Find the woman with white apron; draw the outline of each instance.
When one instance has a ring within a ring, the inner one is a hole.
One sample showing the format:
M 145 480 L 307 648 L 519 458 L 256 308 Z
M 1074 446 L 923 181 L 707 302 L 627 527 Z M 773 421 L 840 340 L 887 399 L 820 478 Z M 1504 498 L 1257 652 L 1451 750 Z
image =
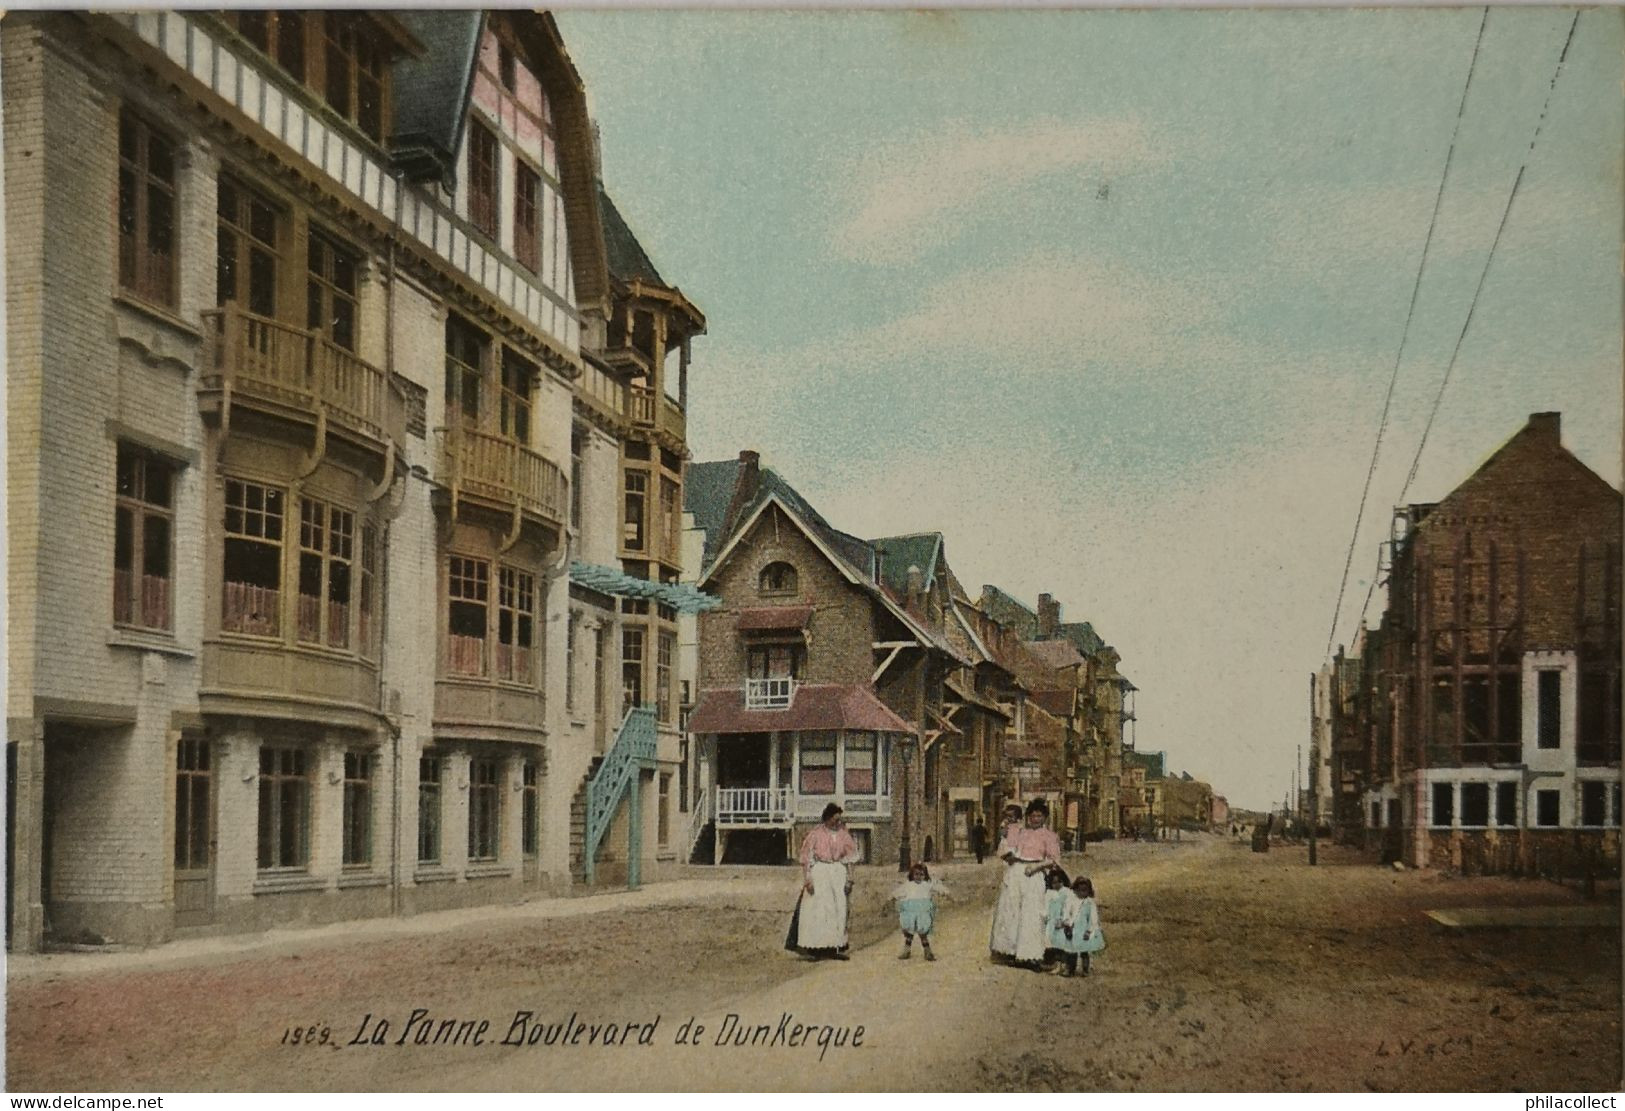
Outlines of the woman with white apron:
M 1008 831 L 999 848 L 999 856 L 1006 861 L 1006 870 L 995 911 L 990 947 L 995 957 L 1035 967 L 1041 962 L 1046 947 L 1044 915 L 1047 908 L 1045 873 L 1059 864 L 1060 848 L 1058 836 L 1045 827 L 1049 814 L 1047 802 L 1036 798 L 1027 807 L 1024 826 Z
M 786 947 L 819 958 L 847 959 L 849 865 L 857 860 L 860 854 L 855 840 L 845 827 L 843 809 L 833 802 L 824 808 L 821 824 L 806 834 L 801 849 L 803 884 Z

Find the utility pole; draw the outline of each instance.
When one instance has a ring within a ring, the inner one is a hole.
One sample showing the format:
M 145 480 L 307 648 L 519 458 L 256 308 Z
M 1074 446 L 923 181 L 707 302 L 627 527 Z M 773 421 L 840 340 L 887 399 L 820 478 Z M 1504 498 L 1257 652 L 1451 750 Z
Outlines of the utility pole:
M 1310 814 L 1309 819 L 1309 864 L 1313 866 L 1317 865 L 1317 847 L 1316 832 L 1319 814 L 1318 777 L 1318 769 L 1320 757 L 1321 724 L 1317 717 L 1316 685 L 1318 680 L 1315 674 L 1310 674 L 1310 716 L 1312 731 L 1310 753 L 1311 767 L 1309 771 Z

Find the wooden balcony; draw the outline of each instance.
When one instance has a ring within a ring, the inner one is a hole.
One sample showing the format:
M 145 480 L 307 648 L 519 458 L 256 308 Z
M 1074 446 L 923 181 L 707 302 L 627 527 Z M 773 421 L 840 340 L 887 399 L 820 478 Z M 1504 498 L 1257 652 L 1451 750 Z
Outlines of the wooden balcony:
M 646 387 L 632 386 L 628 388 L 628 415 L 636 427 L 653 428 L 683 442 L 686 437 L 686 416 L 681 406 L 674 400 Z
M 557 528 L 563 525 L 567 508 L 567 480 L 561 469 L 547 459 L 512 440 L 494 434 L 462 428 L 436 428 L 440 480 L 450 488 L 454 498 L 474 498 L 502 508 L 513 508 Z
M 577 396 L 590 407 L 618 422 L 628 419 L 627 386 L 588 362 L 577 384 Z
M 216 393 L 234 405 L 245 404 L 283 416 L 314 421 L 324 417 L 330 430 L 345 433 L 378 447 L 405 442 L 407 405 L 404 391 L 386 373 L 324 337 L 293 325 L 254 315 L 233 305 L 203 313 L 209 345 L 199 393 Z

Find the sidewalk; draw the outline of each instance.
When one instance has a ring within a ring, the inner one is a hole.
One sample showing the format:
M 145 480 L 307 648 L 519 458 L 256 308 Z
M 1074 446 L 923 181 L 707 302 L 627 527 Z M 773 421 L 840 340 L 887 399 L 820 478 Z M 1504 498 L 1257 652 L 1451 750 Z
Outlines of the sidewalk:
M 538 896 L 518 903 L 491 904 L 408 915 L 352 919 L 316 926 L 277 927 L 250 933 L 185 937 L 148 948 L 112 946 L 40 953 L 4 954 L 5 977 L 11 983 L 43 978 L 131 970 L 181 967 L 197 962 L 219 963 L 237 957 L 296 953 L 331 944 L 407 937 L 451 931 L 467 927 L 572 917 L 660 905 L 702 902 L 720 896 L 793 887 L 795 874 L 788 868 L 742 867 L 709 870 L 717 875 L 646 883 L 637 890 L 617 889 L 588 895 Z

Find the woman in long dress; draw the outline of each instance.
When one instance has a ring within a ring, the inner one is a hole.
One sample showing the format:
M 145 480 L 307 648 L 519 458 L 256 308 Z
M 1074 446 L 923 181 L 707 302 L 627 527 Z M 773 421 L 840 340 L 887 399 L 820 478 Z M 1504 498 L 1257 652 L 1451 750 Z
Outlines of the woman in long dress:
M 1043 799 L 1035 799 L 1027 807 L 1024 826 L 1008 831 L 997 852 L 1006 863 L 1006 870 L 995 911 L 990 947 L 995 956 L 1036 968 L 1044 958 L 1047 899 L 1044 875 L 1048 869 L 1059 866 L 1060 847 L 1057 835 L 1046 827 L 1050 809 Z
M 861 855 L 856 841 L 846 829 L 842 808 L 833 802 L 824 809 L 821 824 L 808 833 L 801 846 L 803 885 L 792 927 L 794 940 L 791 946 L 802 953 L 820 958 L 847 959 L 848 936 L 847 932 L 849 867 Z
M 996 903 L 990 941 L 990 948 L 996 959 L 1013 959 L 1020 898 L 1020 871 L 1012 866 L 1014 858 L 1010 840 L 1022 829 L 1022 808 L 1014 803 L 1005 806 L 1001 826 L 1001 837 L 994 854 L 1006 865 Z

